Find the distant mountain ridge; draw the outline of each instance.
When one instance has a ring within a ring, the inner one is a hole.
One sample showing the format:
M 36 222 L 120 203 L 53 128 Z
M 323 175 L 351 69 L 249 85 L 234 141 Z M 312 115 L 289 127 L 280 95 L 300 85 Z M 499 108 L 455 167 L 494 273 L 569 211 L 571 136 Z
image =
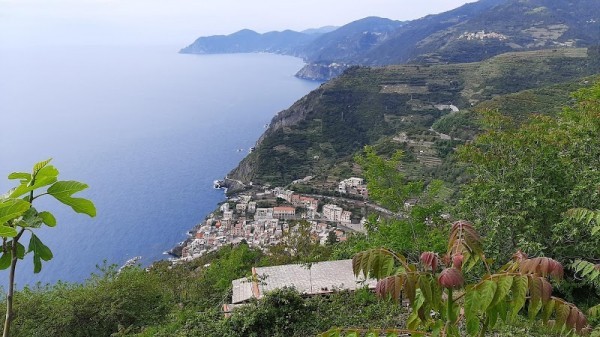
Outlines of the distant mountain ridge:
M 355 21 L 334 30 L 313 30 L 314 34 L 289 31 L 260 34 L 245 30 L 226 36 L 202 37 L 180 52 L 189 53 L 271 52 L 302 57 L 308 64 L 296 75 L 304 78 L 325 80 L 338 75 L 352 65 L 375 66 L 410 63 L 459 63 L 480 61 L 505 52 L 533 50 L 553 48 L 585 47 L 600 44 L 600 0 L 480 0 L 440 14 L 431 15 L 415 20 L 404 22 L 375 17 L 370 17 Z
M 263 52 L 285 54 L 296 56 L 299 49 L 311 41 L 323 34 L 318 29 L 313 32 L 306 33 L 287 30 L 280 32 L 271 32 L 260 34 L 247 28 L 229 35 L 219 35 L 199 38 L 193 43 L 180 51 L 181 53 L 200 54 L 240 53 Z

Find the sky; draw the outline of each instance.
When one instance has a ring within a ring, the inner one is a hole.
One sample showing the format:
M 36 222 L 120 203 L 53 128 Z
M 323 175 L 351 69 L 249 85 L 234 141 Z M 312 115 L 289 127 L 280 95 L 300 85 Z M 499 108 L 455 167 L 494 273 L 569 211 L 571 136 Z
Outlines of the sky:
M 13 46 L 94 45 L 187 45 L 200 36 L 232 33 L 243 28 L 248 28 L 260 32 L 289 29 L 300 30 L 331 25 L 339 26 L 367 16 L 378 16 L 398 20 L 409 20 L 449 10 L 475 0 L 421 0 L 417 1 L 395 0 L 228 0 L 0 0 L 0 47 Z

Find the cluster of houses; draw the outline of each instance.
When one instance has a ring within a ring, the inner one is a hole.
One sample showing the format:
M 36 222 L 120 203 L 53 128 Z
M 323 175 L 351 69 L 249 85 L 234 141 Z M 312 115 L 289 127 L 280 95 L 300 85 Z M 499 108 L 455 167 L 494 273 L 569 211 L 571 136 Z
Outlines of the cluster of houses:
M 353 195 L 357 196 L 361 196 L 365 199 L 369 198 L 368 197 L 368 191 L 363 178 L 352 177 L 341 181 L 338 185 L 338 192 L 341 194 Z
M 482 31 L 476 32 L 465 32 L 459 36 L 459 39 L 473 40 L 477 40 L 494 39 L 502 41 L 509 39 L 506 35 L 494 32 L 492 32 L 486 33 L 483 29 Z
M 347 231 L 364 231 L 363 223 L 352 223 L 352 213 L 335 204 L 325 204 L 319 212 L 320 200 L 314 197 L 301 195 L 293 191 L 277 187 L 278 188 L 264 190 L 264 192 L 239 195 L 222 204 L 217 211 L 212 214 L 201 224 L 197 227 L 192 237 L 183 248 L 182 255 L 183 260 L 193 259 L 211 251 L 214 251 L 225 245 L 238 243 L 245 241 L 251 246 L 259 247 L 264 249 L 280 242 L 285 233 L 294 229 L 290 224 L 292 220 L 307 220 L 311 225 L 311 234 L 315 240 L 324 244 L 333 231 L 338 241 L 346 240 Z M 351 178 L 343 181 L 348 191 L 366 191 L 361 178 Z M 275 204 L 279 206 L 266 207 Z

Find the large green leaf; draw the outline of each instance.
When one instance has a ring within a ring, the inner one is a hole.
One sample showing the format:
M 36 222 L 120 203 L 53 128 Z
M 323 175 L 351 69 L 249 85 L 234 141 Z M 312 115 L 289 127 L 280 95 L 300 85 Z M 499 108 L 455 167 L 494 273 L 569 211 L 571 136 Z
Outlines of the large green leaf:
M 13 190 L 9 197 L 13 198 L 17 198 L 22 196 L 30 192 L 43 187 L 54 184 L 57 180 L 57 176 L 43 176 L 35 179 L 32 185 L 26 184 L 28 183 L 23 183 Z
M 494 298 L 490 306 L 494 306 L 505 299 L 511 288 L 513 281 L 513 276 L 505 275 L 507 276 L 502 276 L 497 279 L 497 290 L 495 294 Z
M 487 280 L 482 283 L 483 284 L 479 287 L 480 301 L 479 305 L 482 311 L 486 311 L 492 302 L 494 298 L 496 292 L 497 286 L 496 282 L 491 280 Z
M 18 233 L 15 228 L 8 226 L 0 225 L 0 237 L 6 238 L 13 237 L 17 236 Z
M 542 310 L 542 320 L 544 324 L 548 324 L 547 323 L 553 313 L 555 308 L 556 302 L 553 298 L 544 304 Z
M 37 172 L 35 176 L 37 180 L 38 179 L 48 177 L 58 177 L 59 173 L 58 169 L 51 165 L 49 165 L 42 168 L 38 171 Z
M 50 185 L 56 182 L 59 172 L 53 165 L 47 165 L 51 159 L 48 160 L 40 162 L 34 165 L 33 174 L 18 172 L 9 175 L 9 179 L 21 179 L 21 184 L 11 192 L 10 197 L 13 198 L 17 198 L 36 189 Z
M 28 252 L 34 252 L 33 262 L 34 260 L 34 273 L 40 273 L 42 265 L 41 264 L 41 260 L 48 261 L 54 257 L 50 249 L 42 243 L 36 235 L 32 234 L 29 244 Z
M 512 299 L 511 304 L 512 310 L 511 315 L 511 319 L 514 319 L 525 304 L 527 298 L 528 284 L 528 280 L 527 276 L 515 276 L 513 279 L 512 290 Z
M 73 198 L 72 195 L 87 188 L 89 185 L 75 181 L 58 181 L 48 188 L 48 193 L 62 203 L 71 207 L 76 212 L 86 214 L 92 217 L 96 216 L 96 209 L 93 203 L 89 200 L 82 198 Z
M 8 199 L 0 202 L 0 225 L 4 224 L 9 221 L 17 218 L 26 212 L 31 206 L 29 202 L 19 199 Z
M 480 320 L 478 314 L 478 310 L 479 294 L 477 290 L 471 288 L 466 290 L 464 306 L 464 313 L 466 320 L 466 328 L 467 334 L 472 336 L 476 335 L 479 331 L 480 327 Z

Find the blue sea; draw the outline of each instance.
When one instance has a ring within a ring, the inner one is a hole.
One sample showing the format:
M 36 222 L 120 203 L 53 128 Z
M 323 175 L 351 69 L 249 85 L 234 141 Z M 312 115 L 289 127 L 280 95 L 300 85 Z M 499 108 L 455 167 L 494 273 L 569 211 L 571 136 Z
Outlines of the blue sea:
M 5 177 L 12 171 L 29 171 L 36 161 L 52 158 L 62 180 L 79 180 L 91 186 L 80 195 L 93 200 L 98 210 L 97 218 L 76 214 L 49 198 L 40 198 L 36 208 L 53 210 L 58 220 L 58 227 L 39 229 L 39 236 L 53 251 L 54 259 L 44 263 L 41 273 L 34 275 L 30 255 L 17 268 L 18 287 L 59 281 L 82 282 L 104 262 L 120 265 L 132 257 L 141 256 L 143 265 L 169 257 L 162 254 L 186 238 L 186 232 L 205 218 L 224 197 L 223 192 L 212 188 L 212 181 L 221 178 L 247 154 L 274 115 L 317 87 L 318 83 L 298 79 L 292 76 L 302 65 L 302 60 L 293 57 L 265 54 L 208 55 L 181 55 L 176 47 L 103 47 L 95 46 L 30 49 L 0 49 L 0 193 L 15 185 Z M 8 271 L 0 271 L 0 282 L 4 284 Z

